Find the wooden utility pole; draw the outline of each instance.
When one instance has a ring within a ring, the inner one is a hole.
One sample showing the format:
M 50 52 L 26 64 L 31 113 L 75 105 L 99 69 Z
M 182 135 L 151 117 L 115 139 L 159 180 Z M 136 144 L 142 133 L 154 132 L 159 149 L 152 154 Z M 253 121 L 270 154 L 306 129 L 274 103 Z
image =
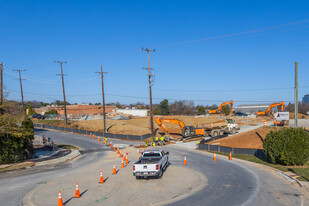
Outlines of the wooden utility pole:
M 20 88 L 21 92 L 21 96 L 22 106 L 24 106 L 23 91 L 22 84 L 21 71 L 25 71 L 27 70 L 23 70 L 17 69 L 12 71 L 17 71 L 19 74 Z
M 0 91 L 1 89 L 0 94 L 1 92 L 0 97 L 1 95 L 0 100 L 0 113 L 2 116 L 4 112 L 3 105 L 4 101 L 3 96 L 3 64 L 4 63 L 0 62 L 0 81 L 1 79 L 0 87 Z
M 103 79 L 104 75 L 105 74 L 108 72 L 103 72 L 102 65 L 101 63 L 101 70 L 100 72 L 96 72 L 94 73 L 99 73 L 101 77 L 102 93 L 103 109 L 103 116 L 104 128 L 104 132 L 107 133 L 106 118 L 105 102 L 104 87 L 104 83 Z
M 65 90 L 64 83 L 64 79 L 63 75 L 64 77 L 62 66 L 63 63 L 68 63 L 65 61 L 66 62 L 58 61 L 54 61 L 54 63 L 59 63 L 60 65 L 61 70 L 61 74 L 56 74 L 59 76 L 61 76 L 62 80 L 63 96 L 64 101 L 64 105 L 65 121 L 65 125 L 67 125 L 67 118 L 66 103 Z
M 295 120 L 294 127 L 297 128 L 298 126 L 298 62 L 295 62 Z
M 150 68 L 150 63 L 149 52 L 155 52 L 155 50 L 149 50 L 149 48 L 144 49 L 143 47 L 142 49 L 143 51 L 147 51 L 148 63 L 148 68 L 144 68 L 142 69 L 147 69 L 148 71 L 149 87 L 150 103 L 150 122 L 151 132 L 152 138 L 155 134 L 154 133 L 153 116 L 153 112 L 152 99 L 152 82 L 151 78 L 153 74 L 151 74 L 151 70 L 154 70 Z

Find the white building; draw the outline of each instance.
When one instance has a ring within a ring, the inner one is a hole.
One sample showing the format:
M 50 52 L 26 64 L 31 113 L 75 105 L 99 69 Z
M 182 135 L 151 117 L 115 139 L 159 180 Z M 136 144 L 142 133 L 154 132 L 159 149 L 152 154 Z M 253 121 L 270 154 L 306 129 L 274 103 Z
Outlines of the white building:
M 148 114 L 149 110 L 145 109 L 117 109 L 117 113 L 119 113 L 135 116 L 140 117 L 144 117 L 148 116 Z

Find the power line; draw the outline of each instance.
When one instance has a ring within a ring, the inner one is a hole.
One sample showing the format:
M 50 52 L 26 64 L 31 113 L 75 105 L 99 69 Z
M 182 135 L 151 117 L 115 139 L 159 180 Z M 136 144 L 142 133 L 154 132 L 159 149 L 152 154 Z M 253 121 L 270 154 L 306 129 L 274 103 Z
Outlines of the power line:
M 59 75 L 58 73 L 57 75 L 61 76 L 62 80 L 63 96 L 64 101 L 64 105 L 65 121 L 65 125 L 67 125 L 67 118 L 66 103 L 65 91 L 64 84 L 64 79 L 63 75 L 64 77 L 62 66 L 63 63 L 68 63 L 66 62 L 58 61 L 54 61 L 54 63 L 59 63 L 60 65 L 61 70 L 61 74 Z
M 12 71 L 17 71 L 19 74 L 19 79 L 20 85 L 21 95 L 22 105 L 24 106 L 23 91 L 22 84 L 22 80 L 25 80 L 21 78 L 21 71 L 25 71 L 27 70 L 23 70 L 17 69 Z
M 154 70 L 150 68 L 150 61 L 149 52 L 155 52 L 155 50 L 149 50 L 149 48 L 144 49 L 143 47 L 142 50 L 147 52 L 148 62 L 148 68 L 144 68 L 142 69 L 147 69 L 148 71 L 149 90 L 150 102 L 150 120 L 151 134 L 152 136 L 156 135 L 154 133 L 153 116 L 152 98 L 152 79 L 153 73 L 152 75 L 151 70 Z

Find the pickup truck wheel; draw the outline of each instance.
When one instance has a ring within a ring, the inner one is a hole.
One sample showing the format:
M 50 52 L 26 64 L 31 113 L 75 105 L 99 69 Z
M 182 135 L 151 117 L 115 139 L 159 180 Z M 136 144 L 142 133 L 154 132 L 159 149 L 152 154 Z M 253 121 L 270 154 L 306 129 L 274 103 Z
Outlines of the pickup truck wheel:
M 163 174 L 162 167 L 159 172 L 158 178 L 161 179 Z
M 138 176 L 136 176 L 137 181 L 139 179 L 141 178 Z

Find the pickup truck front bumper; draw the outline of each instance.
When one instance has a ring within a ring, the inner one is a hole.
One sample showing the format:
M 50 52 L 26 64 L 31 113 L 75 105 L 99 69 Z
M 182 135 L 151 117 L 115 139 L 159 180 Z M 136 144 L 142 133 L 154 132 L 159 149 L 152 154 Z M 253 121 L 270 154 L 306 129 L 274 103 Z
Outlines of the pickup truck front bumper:
M 159 175 L 159 171 L 149 171 L 147 172 L 133 172 L 133 175 L 136 176 L 148 177 L 149 176 L 158 176 Z

